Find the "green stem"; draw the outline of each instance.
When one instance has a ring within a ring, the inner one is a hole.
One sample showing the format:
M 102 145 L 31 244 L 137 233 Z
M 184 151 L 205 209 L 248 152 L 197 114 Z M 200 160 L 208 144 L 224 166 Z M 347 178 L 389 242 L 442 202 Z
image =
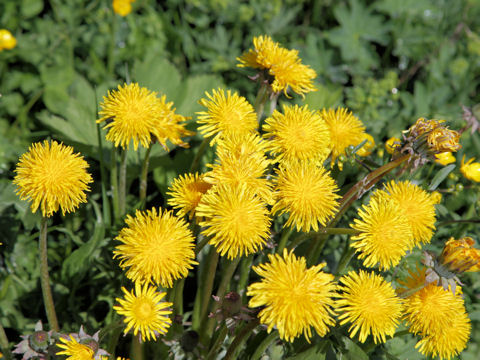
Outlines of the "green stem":
M 59 327 L 52 294 L 50 285 L 49 280 L 47 246 L 47 218 L 43 216 L 41 220 L 40 231 L 39 243 L 40 261 L 40 272 L 41 286 L 42 290 L 45 309 L 50 327 L 50 329 L 56 332 L 59 332 Z
M 274 340 L 278 338 L 278 335 L 276 331 L 273 331 L 262 341 L 256 349 L 251 358 L 251 360 L 256 360 L 260 359 L 263 354 L 264 354 L 266 350 Z
M 128 150 L 126 149 L 122 149 L 120 168 L 119 177 L 119 216 L 122 217 L 125 215 L 126 211 L 126 184 L 127 162 L 127 156 Z
M 9 342 L 5 332 L 4 328 L 0 323 L 0 347 L 2 351 L 3 355 L 3 357 L 7 360 L 12 360 L 13 358 L 12 354 L 9 347 Z
M 174 315 L 183 315 L 183 291 L 185 282 L 185 278 L 182 278 L 176 282 L 175 288 L 175 292 L 173 310 Z
M 202 323 L 204 323 L 204 319 L 206 315 L 212 292 L 217 264 L 218 264 L 219 255 L 213 246 L 211 246 L 205 262 L 209 266 L 203 270 L 198 285 L 199 291 L 197 291 L 193 314 L 192 326 L 193 330 L 199 332 Z
M 233 341 L 228 348 L 224 358 L 224 360 L 228 360 L 232 358 L 236 358 L 235 355 L 237 349 L 243 342 L 247 340 L 248 336 L 259 324 L 259 322 L 258 318 L 252 320 L 243 327 L 240 331 L 235 337 Z
M 191 165 L 190 169 L 190 173 L 194 173 L 194 172 L 198 171 L 200 164 L 200 160 L 209 144 L 209 140 L 208 138 L 204 138 L 197 151 Z
M 195 255 L 198 255 L 200 252 L 205 246 L 208 243 L 209 239 L 206 235 L 196 246 L 195 249 Z
M 222 326 L 218 335 L 214 343 L 210 349 L 206 357 L 206 360 L 212 360 L 216 358 L 218 354 L 218 350 L 223 342 L 227 334 L 228 329 L 227 328 L 225 324 L 222 324 Z
M 112 194 L 113 198 L 113 208 L 115 221 L 117 224 L 121 217 L 119 207 L 119 200 L 118 177 L 117 154 L 117 148 L 113 147 L 111 154 L 111 172 L 110 177 Z
M 355 249 L 353 247 L 349 246 L 349 242 L 347 240 L 344 251 L 341 258 L 339 262 L 335 273 L 337 277 L 341 276 L 345 269 L 348 265 L 353 257 L 355 253 Z
M 394 169 L 410 158 L 409 153 L 399 158 L 388 163 L 366 175 L 363 179 L 356 183 L 342 198 L 340 202 L 338 211 L 335 216 L 328 224 L 328 227 L 332 227 L 338 222 L 340 218 L 352 204 L 355 200 L 359 199 L 362 195 L 378 182 L 381 178 Z
M 111 14 L 110 35 L 110 41 L 108 50 L 107 67 L 107 71 L 109 76 L 112 77 L 114 76 L 115 62 L 115 39 L 117 23 L 117 19 L 116 14 L 115 14 L 112 9 Z
M 277 106 L 277 104 L 278 98 L 280 93 L 274 93 L 271 97 L 270 104 L 270 108 L 268 117 L 269 115 L 270 117 L 275 110 Z
M 259 124 L 260 124 L 263 114 L 266 101 L 268 97 L 268 85 L 263 79 L 263 75 L 260 80 L 261 84 L 257 94 L 254 106 L 254 108 L 257 114 L 257 119 Z
M 137 335 L 132 337 L 130 356 L 132 360 L 143 360 L 143 343 L 140 342 L 140 334 Z
M 314 264 L 320 255 L 326 243 L 328 236 L 324 234 L 315 233 L 315 235 L 312 240 L 309 250 L 307 253 L 307 264 L 310 266 Z
M 292 230 L 289 226 L 288 228 L 283 228 L 280 240 L 278 244 L 276 252 L 277 254 L 281 254 L 286 245 L 287 241 L 289 237 L 292 232 Z
M 225 260 L 227 264 L 225 269 L 222 269 L 222 275 L 220 283 L 216 295 L 220 300 L 213 303 L 212 311 L 213 315 L 219 309 L 221 302 L 235 271 L 240 261 L 240 256 L 232 260 Z M 206 336 L 210 337 L 213 332 L 215 324 L 215 317 L 208 318 L 208 320 L 205 332 Z
M 250 271 L 253 261 L 253 255 L 249 255 L 249 256 L 242 258 L 240 265 L 240 275 L 239 280 L 237 284 L 237 292 L 242 295 L 242 297 L 246 298 L 246 294 L 245 296 L 249 275 Z
M 142 165 L 140 180 L 139 197 L 141 204 L 139 208 L 144 209 L 146 204 L 147 184 L 147 179 L 149 163 L 149 158 L 151 150 L 153 146 L 153 144 L 152 144 L 147 148 L 146 152 Z
M 106 185 L 107 181 L 107 177 L 105 167 L 105 163 L 103 151 L 103 145 L 100 127 L 100 124 L 97 124 L 97 137 L 99 152 L 100 171 L 101 181 L 102 202 L 103 220 L 104 222 L 109 228 L 111 224 L 111 220 L 110 205 L 107 194 L 107 189 Z M 95 94 L 96 97 L 96 91 Z M 98 108 L 97 111 L 98 114 Z

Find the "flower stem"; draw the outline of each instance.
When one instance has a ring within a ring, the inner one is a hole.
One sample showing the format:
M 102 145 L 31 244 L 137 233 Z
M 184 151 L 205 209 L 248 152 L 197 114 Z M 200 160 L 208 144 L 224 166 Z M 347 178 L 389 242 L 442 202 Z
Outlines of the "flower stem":
M 175 291 L 173 309 L 174 315 L 183 315 L 183 291 L 185 282 L 185 278 L 181 278 L 183 279 L 178 280 L 175 285 Z
M 199 332 L 201 325 L 204 321 L 212 293 L 216 269 L 218 262 L 219 256 L 214 247 L 212 246 L 204 262 L 208 267 L 203 270 L 199 280 L 198 287 L 201 291 L 197 291 L 193 314 L 192 326 L 193 330 Z
M 348 265 L 353 257 L 355 253 L 355 249 L 349 245 L 349 243 L 347 240 L 343 253 L 337 266 L 336 273 L 335 271 L 336 277 L 337 277 L 341 276 L 345 269 Z
M 115 14 L 112 9 L 111 14 L 110 35 L 110 41 L 108 49 L 107 60 L 107 72 L 110 77 L 114 77 L 115 61 L 115 39 L 117 23 L 117 19 Z
M 132 360 L 143 360 L 143 343 L 140 342 L 140 334 L 137 335 L 132 337 L 130 356 Z
M 260 124 L 263 114 L 266 101 L 268 97 L 268 86 L 267 82 L 263 80 L 263 76 L 262 75 L 260 79 L 261 85 L 257 94 L 254 106 L 254 108 L 257 114 L 257 120 L 259 124 Z
M 281 254 L 286 245 L 287 241 L 289 237 L 292 232 L 292 230 L 289 226 L 288 228 L 283 228 L 281 235 L 280 241 L 279 241 L 276 252 L 277 254 Z
M 334 218 L 332 218 L 328 224 L 327 223 L 328 227 L 332 227 L 338 222 L 340 218 L 352 204 L 356 200 L 358 199 L 373 186 L 384 176 L 389 172 L 400 165 L 405 161 L 409 159 L 411 155 L 407 154 L 399 158 L 388 163 L 366 175 L 363 179 L 356 183 L 342 198 L 340 202 L 339 208 Z
M 274 340 L 278 338 L 278 335 L 276 331 L 272 331 L 257 347 L 251 358 L 251 360 L 257 360 L 261 358 L 261 357 L 265 352 L 265 351 L 270 345 Z
M 412 295 L 418 291 L 422 289 L 426 286 L 424 283 L 422 283 L 416 287 L 409 289 L 397 294 L 400 298 L 404 299 Z
M 105 169 L 105 163 L 103 151 L 103 146 L 101 132 L 99 123 L 97 125 L 97 137 L 99 153 L 100 170 L 101 182 L 102 202 L 103 216 L 103 220 L 107 227 L 111 227 L 111 218 L 110 205 L 107 194 L 107 177 Z M 95 98 L 97 94 L 95 90 Z M 97 100 L 95 104 L 98 104 Z M 98 107 L 97 112 L 98 114 Z
M 39 243 L 40 263 L 40 272 L 41 286 L 42 290 L 45 309 L 50 327 L 51 330 L 58 332 L 59 328 L 58 322 L 49 281 L 48 263 L 47 250 L 47 218 L 43 216 L 41 220 L 40 231 Z
M 218 335 L 214 343 L 210 349 L 206 357 L 206 360 L 212 360 L 216 358 L 218 354 L 218 350 L 221 345 L 223 342 L 227 334 L 227 330 L 228 330 L 225 324 L 222 324 L 222 326 Z
M 144 209 L 146 204 L 147 184 L 147 179 L 149 163 L 149 157 L 153 144 L 152 144 L 147 148 L 146 152 L 142 165 L 140 180 L 139 195 L 139 199 L 141 203 L 140 208 L 140 209 Z
M 224 270 L 223 268 L 221 280 L 216 294 L 218 298 L 222 299 L 232 278 L 235 271 L 240 261 L 240 256 L 232 260 L 226 260 L 226 266 Z M 208 320 L 205 332 L 206 336 L 210 337 L 213 332 L 215 323 L 215 317 L 210 317 Z M 212 312 L 213 314 L 220 308 L 221 300 L 213 303 Z
M 190 169 L 190 173 L 194 173 L 194 172 L 198 171 L 200 164 L 200 160 L 204 153 L 209 143 L 209 139 L 208 138 L 204 138 L 197 151 L 191 165 Z
M 310 266 L 313 262 L 317 260 L 321 253 L 326 242 L 328 235 L 356 235 L 360 232 L 354 229 L 348 228 L 321 228 L 317 233 L 313 233 L 312 240 L 313 240 L 310 246 L 308 253 L 307 261 Z
M 119 177 L 119 217 L 123 217 L 125 215 L 126 211 L 126 183 L 127 161 L 127 156 L 128 150 L 126 149 L 122 149 L 120 168 Z
M 10 351 L 8 339 L 5 332 L 4 328 L 0 323 L 0 347 L 3 353 L 4 358 L 7 360 L 11 360 L 13 359 L 11 351 Z
M 224 358 L 224 360 L 228 360 L 234 358 L 236 358 L 235 353 L 237 349 L 248 337 L 253 330 L 259 325 L 259 321 L 257 317 L 245 325 L 235 337 L 233 341 L 228 348 Z
M 113 147 L 111 154 L 111 172 L 110 177 L 112 194 L 113 198 L 113 205 L 114 217 L 116 223 L 121 219 L 119 208 L 119 200 L 118 177 L 117 154 L 117 147 Z

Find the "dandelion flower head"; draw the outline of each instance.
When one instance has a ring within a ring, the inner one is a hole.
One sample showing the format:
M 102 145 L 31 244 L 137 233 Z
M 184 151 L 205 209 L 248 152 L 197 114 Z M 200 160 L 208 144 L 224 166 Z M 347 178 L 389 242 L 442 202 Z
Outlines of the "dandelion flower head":
M 363 138 L 361 142 L 366 141 L 363 146 L 359 149 L 357 150 L 356 154 L 359 156 L 365 157 L 370 155 L 375 147 L 375 141 L 373 137 L 369 134 L 368 133 L 364 133 Z
M 365 342 L 368 336 L 372 335 L 375 343 L 386 342 L 386 336 L 393 336 L 403 311 L 403 307 L 402 300 L 396 296 L 395 291 L 389 282 L 379 275 L 359 270 L 359 273 L 351 271 L 340 279 L 341 285 L 339 285 L 340 293 L 336 302 L 336 310 L 342 315 L 339 315 L 340 324 L 352 323 L 349 329 L 351 339 L 358 333 L 360 343 Z
M 213 185 L 224 184 L 229 184 L 235 186 L 245 184 L 269 204 L 273 203 L 272 183 L 266 179 L 266 172 L 271 162 L 265 155 L 265 142 L 255 133 L 244 135 L 233 135 L 225 138 L 219 141 L 216 152 L 217 158 L 214 164 L 206 164 L 212 169 L 205 174 L 205 180 Z
M 193 174 L 189 174 L 181 175 L 173 181 L 167 193 L 170 197 L 168 204 L 177 210 L 177 215 L 181 217 L 189 215 L 189 219 L 193 217 L 196 208 L 202 197 L 212 186 L 212 185 L 204 180 L 204 175 L 200 175 L 197 173 Z
M 88 346 L 84 344 L 80 344 L 71 334 L 68 339 L 62 336 L 58 339 L 63 343 L 57 342 L 56 346 L 64 350 L 56 353 L 56 355 L 64 355 L 68 356 L 67 360 L 94 360 L 94 351 Z
M 317 112 L 309 110 L 307 106 L 298 107 L 298 105 L 292 106 L 287 105 L 283 107 L 283 115 L 280 111 L 275 110 L 271 117 L 267 118 L 263 126 L 264 134 L 264 138 L 267 139 L 267 149 L 275 156 L 277 161 L 284 161 L 309 160 L 321 163 L 328 157 L 330 150 L 330 133 L 328 128 L 324 121 Z
M 456 158 L 453 156 L 451 152 L 447 151 L 448 152 L 444 152 L 437 154 L 435 154 L 435 162 L 441 165 L 445 166 L 451 163 L 452 163 L 456 162 Z
M 268 36 L 260 36 L 253 39 L 254 48 L 245 53 L 237 59 L 240 63 L 236 66 L 243 67 L 250 67 L 258 69 L 264 69 L 268 71 L 268 75 L 272 76 L 274 79 L 271 85 L 273 92 L 283 92 L 288 97 L 287 92 L 289 88 L 293 91 L 303 96 L 306 93 L 317 90 L 313 84 L 313 80 L 317 75 L 315 71 L 307 65 L 302 64 L 301 59 L 299 58 L 297 50 L 289 50 L 282 47 Z
M 5 29 L 0 29 L 0 51 L 4 50 L 4 49 L 8 50 L 12 49 L 16 46 L 17 42 L 16 38 L 13 36 L 11 32 Z
M 436 215 L 435 214 L 435 201 L 430 194 L 416 185 L 408 181 L 403 181 L 399 182 L 391 181 L 385 186 L 385 190 L 378 190 L 371 196 L 376 197 L 385 197 L 391 199 L 397 203 L 408 220 L 412 230 L 414 241 L 412 248 L 417 245 L 430 242 L 435 228 Z
M 331 109 L 324 109 L 320 112 L 321 116 L 327 125 L 330 133 L 331 146 L 331 151 L 332 165 L 338 156 L 345 155 L 345 149 L 350 146 L 356 146 L 363 141 L 365 134 L 365 128 L 361 121 L 345 108 L 338 108 L 337 110 Z
M 32 201 L 31 208 L 33 213 L 40 207 L 43 216 L 49 217 L 61 207 L 63 216 L 68 212 L 73 212 L 82 202 L 86 202 L 86 196 L 85 191 L 90 191 L 88 184 L 93 181 L 91 175 L 87 172 L 88 164 L 79 153 L 73 154 L 73 148 L 54 141 L 46 141 L 42 143 L 35 143 L 30 146 L 29 151 L 21 156 L 15 170 L 16 174 L 13 182 L 17 187 L 16 193 L 23 200 Z
M 400 147 L 401 141 L 400 139 L 395 137 L 390 137 L 385 143 L 385 148 L 389 154 L 393 154 L 397 148 L 398 149 Z
M 379 268 L 387 270 L 399 263 L 402 258 L 411 247 L 413 242 L 412 231 L 408 221 L 398 205 L 394 201 L 383 198 L 372 197 L 368 205 L 364 205 L 358 212 L 360 219 L 355 219 L 351 227 L 361 232 L 357 235 L 351 237 L 352 242 L 351 245 L 356 251 L 360 253 L 358 257 L 363 260 L 364 265 L 368 267 L 372 267 L 378 264 Z
M 144 148 L 149 148 L 151 141 L 151 136 L 157 127 L 159 119 L 165 115 L 164 109 L 156 93 L 138 85 L 137 83 L 118 85 L 118 90 L 109 91 L 108 96 L 103 97 L 103 101 L 100 105 L 101 110 L 99 112 L 100 118 L 97 123 L 107 122 L 103 129 L 108 129 L 106 140 L 113 142 L 116 147 L 128 148 L 131 140 L 136 151 L 140 142 Z
M 270 263 L 254 266 L 253 270 L 262 278 L 260 282 L 253 283 L 248 287 L 247 295 L 252 297 L 249 302 L 249 307 L 256 307 L 265 306 L 258 314 L 261 323 L 267 325 L 269 333 L 275 326 L 278 330 L 280 338 L 290 342 L 303 334 L 308 341 L 310 341 L 313 327 L 319 336 L 324 336 L 335 323 L 333 310 L 335 290 L 334 276 L 326 273 L 321 270 L 325 265 L 324 263 L 308 268 L 304 257 L 298 257 L 284 249 L 283 256 L 276 254 L 268 254 Z
M 236 135 L 248 134 L 256 131 L 258 125 L 257 120 L 257 116 L 253 107 L 244 97 L 238 95 L 236 92 L 232 94 L 230 90 L 226 92 L 222 89 L 217 90 L 213 89 L 211 94 L 206 92 L 206 98 L 202 98 L 199 102 L 202 106 L 206 107 L 207 111 L 197 112 L 198 118 L 198 123 L 202 124 L 198 129 L 204 137 L 208 138 L 212 136 L 211 145 L 215 144 L 219 139 L 227 136 Z
M 273 214 L 279 213 L 281 215 L 288 212 L 289 217 L 285 225 L 295 227 L 300 231 L 307 232 L 311 229 L 318 231 L 320 224 L 325 226 L 329 218 L 334 215 L 338 205 L 337 199 L 341 196 L 336 194 L 338 188 L 334 180 L 324 168 L 313 163 L 309 162 L 293 162 L 290 164 L 281 165 L 277 171 L 276 187 L 275 188 L 277 200 L 272 209 Z
M 215 247 L 220 255 L 227 255 L 228 259 L 233 259 L 237 257 L 254 253 L 263 247 L 269 237 L 271 220 L 265 202 L 258 197 L 253 190 L 244 184 L 238 185 L 219 184 L 213 188 L 203 196 L 196 210 L 196 217 L 205 217 L 199 224 L 204 228 L 201 233 L 210 237 L 209 243 Z
M 132 9 L 131 3 L 135 1 L 136 0 L 113 0 L 112 5 L 114 12 L 119 15 L 123 17 L 124 17 L 130 13 L 131 13 Z
M 127 226 L 122 229 L 116 239 L 122 243 L 114 249 L 114 258 L 120 258 L 120 268 L 126 269 L 126 276 L 133 281 L 141 283 L 152 282 L 164 287 L 172 287 L 174 280 L 187 276 L 188 272 L 196 263 L 194 249 L 194 238 L 186 222 L 182 219 L 175 216 L 169 211 L 156 210 L 154 207 L 152 210 L 142 211 L 137 210 L 134 218 L 128 214 L 125 221 Z
M 465 158 L 465 155 L 464 155 L 461 162 L 461 166 L 460 170 L 462 174 L 466 179 L 477 182 L 480 182 L 480 163 L 476 162 L 474 162 L 475 158 L 473 158 L 469 159 L 466 163 L 464 162 Z
M 171 319 L 167 316 L 173 312 L 168 308 L 174 304 L 160 301 L 165 297 L 166 292 L 158 292 L 154 287 L 147 284 L 143 286 L 136 282 L 134 291 L 128 292 L 123 286 L 124 299 L 116 298 L 116 301 L 121 305 L 113 306 L 114 310 L 119 314 L 125 317 L 124 321 L 127 325 L 123 333 L 127 334 L 133 327 L 133 333 L 135 337 L 139 332 L 143 341 L 152 339 L 156 340 L 158 334 L 165 334 L 172 323 Z

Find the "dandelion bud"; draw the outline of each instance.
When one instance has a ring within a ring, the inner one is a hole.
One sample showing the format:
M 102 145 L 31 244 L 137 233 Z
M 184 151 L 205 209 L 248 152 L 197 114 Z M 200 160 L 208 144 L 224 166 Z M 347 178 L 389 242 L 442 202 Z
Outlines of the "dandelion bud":
M 457 273 L 480 271 L 480 250 L 473 247 L 475 242 L 471 237 L 466 237 L 456 240 L 452 237 L 447 241 L 439 258 L 440 263 L 451 271 Z
M 31 335 L 30 335 L 28 340 L 30 348 L 37 352 L 46 353 L 48 348 L 49 344 L 50 337 L 46 331 L 36 331 Z

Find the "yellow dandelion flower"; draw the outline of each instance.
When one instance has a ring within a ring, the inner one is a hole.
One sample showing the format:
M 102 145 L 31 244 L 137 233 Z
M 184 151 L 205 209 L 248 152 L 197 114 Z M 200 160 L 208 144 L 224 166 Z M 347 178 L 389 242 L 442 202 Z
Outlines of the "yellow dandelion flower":
M 430 283 L 405 299 L 405 310 L 404 319 L 411 333 L 420 335 L 423 338 L 415 345 L 423 355 L 438 356 L 448 359 L 462 351 L 465 347 L 470 334 L 470 321 L 467 316 L 463 300 L 461 294 L 461 290 L 458 286 L 454 295 L 450 289 L 446 290 L 444 288 L 433 283 Z M 417 288 L 419 284 L 425 284 L 425 271 L 424 269 L 416 273 L 410 272 L 410 278 L 402 283 L 409 289 L 413 289 Z
M 439 262 L 450 270 L 457 273 L 468 272 L 473 272 L 480 271 L 480 250 L 473 247 L 475 241 L 470 237 L 465 237 L 457 240 L 451 237 L 445 244 L 440 257 Z
M 440 204 L 442 199 L 442 195 L 441 193 L 437 191 L 432 191 L 434 192 L 430 193 L 432 200 L 434 203 L 435 204 Z
M 12 49 L 16 46 L 17 42 L 16 38 L 11 34 L 11 32 L 5 29 L 0 29 L 0 51 L 4 50 L 4 49 L 8 50 Z
M 462 147 L 459 143 L 460 133 L 456 131 L 448 129 L 442 126 L 443 127 L 438 127 L 429 132 L 427 137 L 427 141 L 429 148 L 437 152 L 450 152 L 459 150 Z
M 249 67 L 268 70 L 268 74 L 274 78 L 271 87 L 274 92 L 283 92 L 288 97 L 287 91 L 289 88 L 296 93 L 303 95 L 308 92 L 317 90 L 313 84 L 313 80 L 317 75 L 315 71 L 308 66 L 301 63 L 297 50 L 289 50 L 282 47 L 268 36 L 262 36 L 253 38 L 254 47 L 237 59 L 241 63 L 236 66 L 243 67 Z
M 272 209 L 272 214 L 281 213 L 279 214 L 289 213 L 289 217 L 284 226 L 295 226 L 297 230 L 307 232 L 311 229 L 317 232 L 319 228 L 318 224 L 325 226 L 327 221 L 335 212 L 338 206 L 337 200 L 340 196 L 336 194 L 338 188 L 335 182 L 324 168 L 311 163 L 302 162 L 281 165 L 277 172 L 277 181 L 275 189 L 277 193 L 277 200 Z
M 86 202 L 86 196 L 85 191 L 90 191 L 88 184 L 93 181 L 91 175 L 86 171 L 88 164 L 79 153 L 73 154 L 73 148 L 54 141 L 50 142 L 46 141 L 42 143 L 35 143 L 30 146 L 29 151 L 21 156 L 15 170 L 17 174 L 12 182 L 17 186 L 16 194 L 23 200 L 32 201 L 31 208 L 33 213 L 40 207 L 43 216 L 49 217 L 61 207 L 63 216 L 68 212 L 73 212 L 82 202 Z
M 376 191 L 373 196 L 385 196 L 393 200 L 397 203 L 408 220 L 412 230 L 414 242 L 412 248 L 422 243 L 429 243 L 433 235 L 434 225 L 436 220 L 435 209 L 435 202 L 431 195 L 416 185 L 408 181 L 397 182 L 392 181 L 385 186 L 385 191 Z
M 389 282 L 379 275 L 359 270 L 359 273 L 352 271 L 338 280 L 344 285 L 339 285 L 340 293 L 336 302 L 336 310 L 342 314 L 339 316 L 340 324 L 352 323 L 349 329 L 351 339 L 358 333 L 360 342 L 365 342 L 368 336 L 372 335 L 375 343 L 382 342 L 386 342 L 386 336 L 393 336 L 403 310 L 402 300 L 396 296 L 395 291 Z
M 363 141 L 365 134 L 365 128 L 361 121 L 345 108 L 338 108 L 337 110 L 331 109 L 327 110 L 323 109 L 320 114 L 326 123 L 330 132 L 332 165 L 337 157 L 345 154 L 345 149 L 351 145 L 355 146 L 359 144 Z
M 100 104 L 101 109 L 98 114 L 102 116 L 96 123 L 107 122 L 103 129 L 109 129 L 105 139 L 113 142 L 116 147 L 128 148 L 130 141 L 133 141 L 134 148 L 136 151 L 140 142 L 146 148 L 150 146 L 151 140 L 151 136 L 157 127 L 159 119 L 165 115 L 164 108 L 154 92 L 139 86 L 136 82 L 122 86 L 118 85 L 118 90 L 109 91 L 108 96 L 103 98 L 103 103 Z
M 465 157 L 465 155 L 464 155 L 461 162 L 461 166 L 460 170 L 464 177 L 468 179 L 476 182 L 480 182 L 480 163 L 476 162 L 472 162 L 476 159 L 474 158 L 469 159 L 466 163 L 464 163 Z
M 270 233 L 270 226 L 271 222 L 266 204 L 248 187 L 245 184 L 236 186 L 221 184 L 213 188 L 202 197 L 201 201 L 197 207 L 196 214 L 197 217 L 205 217 L 199 224 L 203 227 L 202 234 L 210 237 L 209 243 L 215 247 L 222 256 L 227 254 L 228 259 L 232 259 L 238 256 L 248 255 L 257 251 L 265 245 Z
M 124 17 L 129 14 L 132 10 L 132 8 L 131 3 L 135 1 L 136 0 L 113 0 L 112 5 L 114 12 L 119 15 L 123 17 Z
M 462 313 L 454 316 L 451 321 L 448 327 L 444 328 L 441 332 L 427 335 L 418 342 L 415 347 L 424 355 L 430 357 L 434 357 L 438 356 L 441 359 L 449 359 L 457 355 L 465 349 L 471 332 L 471 323 L 466 313 Z
M 171 197 L 168 201 L 169 205 L 178 210 L 177 215 L 181 217 L 189 215 L 190 220 L 193 216 L 196 208 L 202 197 L 212 186 L 212 185 L 204 180 L 204 175 L 200 175 L 197 173 L 193 174 L 180 175 L 177 179 L 174 180 L 167 193 Z
M 180 115 L 175 113 L 176 108 L 173 108 L 173 102 L 166 102 L 166 97 L 164 94 L 159 101 L 160 111 L 164 114 L 157 118 L 157 122 L 155 126 L 152 130 L 152 132 L 163 147 L 168 151 L 167 140 L 169 140 L 172 144 L 187 148 L 189 145 L 182 140 L 182 137 L 194 135 L 194 132 L 190 131 L 185 128 L 185 122 L 191 118 Z
M 375 146 L 375 142 L 373 137 L 369 134 L 368 133 L 364 133 L 362 141 L 360 143 L 366 140 L 365 144 L 359 149 L 357 150 L 356 154 L 363 157 L 369 156 L 372 152 Z
M 271 162 L 265 155 L 265 144 L 259 136 L 255 134 L 248 134 L 228 137 L 219 141 L 216 153 L 218 158 L 214 164 L 206 164 L 212 169 L 205 174 L 205 181 L 215 185 L 222 184 L 228 184 L 234 186 L 245 184 L 250 188 L 266 202 L 269 204 L 273 204 L 272 184 L 266 179 L 266 171 Z
M 165 334 L 173 321 L 168 316 L 173 312 L 167 308 L 174 304 L 160 301 L 165 297 L 166 292 L 159 292 L 153 287 L 147 284 L 142 287 L 139 283 L 135 283 L 135 291 L 128 292 L 123 286 L 122 289 L 124 293 L 124 299 L 116 298 L 116 300 L 120 305 L 112 307 L 116 312 L 125 317 L 124 321 L 127 325 L 123 333 L 126 334 L 133 328 L 133 335 L 136 336 L 140 332 L 143 341 L 152 339 L 156 340 L 158 334 Z
M 253 270 L 262 278 L 260 282 L 253 283 L 248 287 L 247 295 L 252 297 L 249 302 L 249 307 L 256 307 L 265 306 L 258 314 L 261 323 L 267 325 L 270 333 L 273 327 L 277 328 L 281 339 L 291 342 L 297 337 L 304 335 L 307 341 L 310 341 L 313 327 L 320 337 L 329 332 L 329 327 L 335 324 L 333 307 L 336 286 L 334 282 L 334 276 L 321 271 L 325 263 L 307 268 L 305 258 L 301 257 L 297 258 L 293 253 L 284 249 L 283 257 L 277 254 L 268 254 L 270 263 L 254 266 Z
M 189 269 L 196 264 L 194 249 L 194 238 L 186 222 L 176 217 L 169 211 L 158 210 L 154 208 L 144 212 L 137 210 L 134 218 L 128 214 L 125 221 L 127 226 L 122 229 L 116 239 L 122 243 L 114 248 L 114 258 L 120 258 L 120 268 L 126 269 L 126 276 L 137 283 L 154 282 L 164 287 L 172 287 L 174 280 L 187 276 Z
M 257 116 L 254 109 L 244 97 L 240 96 L 236 93 L 232 94 L 230 90 L 226 92 L 222 89 L 217 90 L 213 89 L 212 94 L 206 93 L 207 99 L 203 97 L 199 102 L 202 106 L 206 107 L 208 111 L 197 112 L 199 124 L 204 124 L 198 129 L 204 137 L 212 137 L 211 146 L 221 138 L 233 135 L 239 135 L 252 133 L 256 130 L 258 125 L 257 120 Z
M 78 341 L 71 335 L 69 335 L 69 338 L 64 338 L 62 335 L 59 339 L 63 344 L 59 343 L 55 344 L 60 348 L 65 350 L 56 353 L 56 355 L 64 355 L 68 356 L 67 360 L 94 360 L 94 352 L 89 346 L 82 344 L 78 343 Z
M 451 152 L 441 152 L 443 153 L 435 154 L 435 162 L 441 165 L 445 166 L 451 163 L 452 163 L 456 162 L 456 158 L 453 156 Z
M 322 162 L 328 157 L 330 150 L 330 132 L 324 121 L 317 112 L 308 110 L 307 105 L 300 107 L 298 105 L 292 106 L 287 105 L 283 107 L 283 114 L 275 110 L 271 117 L 266 119 L 262 129 L 265 131 L 264 138 L 268 140 L 267 145 L 267 149 L 275 156 L 277 161 L 282 161 L 310 160 L 318 162 Z
M 385 148 L 389 154 L 393 154 L 397 148 L 398 149 L 400 147 L 401 141 L 400 139 L 395 137 L 392 137 L 388 139 L 385 144 Z
M 411 247 L 413 242 L 412 231 L 408 221 L 398 205 L 393 201 L 382 198 L 372 197 L 368 205 L 362 205 L 363 209 L 359 209 L 358 214 L 361 220 L 355 219 L 351 227 L 361 232 L 360 234 L 351 237 L 351 245 L 356 251 L 360 253 L 358 257 L 363 260 L 363 264 L 368 267 L 373 267 L 378 265 L 380 269 L 388 270 L 399 263 L 402 258 Z

